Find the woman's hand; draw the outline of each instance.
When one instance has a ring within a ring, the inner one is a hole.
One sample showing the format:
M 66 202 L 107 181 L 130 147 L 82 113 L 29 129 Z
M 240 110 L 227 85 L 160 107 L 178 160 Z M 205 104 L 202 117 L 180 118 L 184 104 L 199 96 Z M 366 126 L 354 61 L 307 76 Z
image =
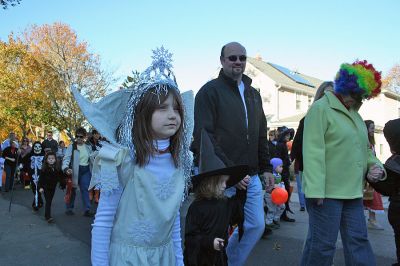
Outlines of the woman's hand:
M 324 199 L 322 198 L 312 198 L 312 200 L 311 198 L 312 202 L 318 206 L 322 206 L 323 204 Z
M 366 177 L 369 182 L 375 183 L 381 180 L 384 172 L 383 171 L 383 170 L 379 165 L 375 164 L 370 167 L 367 174 L 367 177 Z
M 224 245 L 224 240 L 220 238 L 215 238 L 213 244 L 215 250 L 220 251 L 223 249 Z

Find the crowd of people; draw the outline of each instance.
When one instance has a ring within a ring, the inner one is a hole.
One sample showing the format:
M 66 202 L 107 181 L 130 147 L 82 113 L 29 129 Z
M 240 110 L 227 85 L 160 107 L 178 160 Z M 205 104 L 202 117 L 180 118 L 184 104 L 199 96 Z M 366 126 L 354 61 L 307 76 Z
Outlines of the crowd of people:
M 2 158 L 0 162 L 5 174 L 5 181 L 2 187 L 2 192 L 7 193 L 13 189 L 15 184 L 21 183 L 25 190 L 32 190 L 33 196 L 32 205 L 32 209 L 36 212 L 45 205 L 45 218 L 47 222 L 51 223 L 55 222 L 51 215 L 51 206 L 57 185 L 63 190 L 67 188 L 64 199 L 66 204 L 66 215 L 73 215 L 75 196 L 78 185 L 82 194 L 84 214 L 84 216 L 93 217 L 91 202 L 94 198 L 97 204 L 99 197 L 99 189 L 95 192 L 91 191 L 95 196 L 90 197 L 88 189 L 91 177 L 90 168 L 90 164 L 91 156 L 101 147 L 100 140 L 102 140 L 100 135 L 96 130 L 92 130 L 90 137 L 86 139 L 86 130 L 83 128 L 77 128 L 75 139 L 67 148 L 62 140 L 58 142 L 53 138 L 53 132 L 49 131 L 46 133 L 46 137 L 42 142 L 38 141 L 34 141 L 31 146 L 30 141 L 27 137 L 23 137 L 20 145 L 14 132 L 10 132 L 8 138 L 2 142 L 0 152 Z
M 19 162 L 27 162 L 23 168 L 22 182 L 29 180 L 34 196 L 32 206 L 35 211 L 44 205 L 41 194 L 45 197 L 45 219 L 52 223 L 51 204 L 57 182 L 65 189 L 66 215 L 73 215 L 76 191 L 79 186 L 85 216 L 92 217 L 92 199 L 99 203 L 93 225 L 91 260 L 94 265 L 243 265 L 259 240 L 268 239 L 273 230 L 280 229 L 280 222 L 296 222 L 290 202 L 291 192 L 291 165 L 294 169 L 301 211 L 307 211 L 309 226 L 300 265 L 332 265 L 339 231 L 342 239 L 346 265 L 377 265 L 368 238 L 367 228 L 381 230 L 375 215 L 383 212 L 382 199 L 377 185 L 393 179 L 390 195 L 389 220 L 394 230 L 398 261 L 395 265 L 400 265 L 400 229 L 399 204 L 400 200 L 399 119 L 389 121 L 384 131 L 393 155 L 385 165 L 380 162 L 374 154 L 374 122 L 362 120 L 358 112 L 362 102 L 379 96 L 381 84 L 380 73 L 366 61 L 342 64 L 333 82 L 324 82 L 317 90 L 314 102 L 300 123 L 297 132 L 284 126 L 269 131 L 259 92 L 251 86 L 252 80 L 244 74 L 247 57 L 245 47 L 235 41 L 222 46 L 220 57 L 222 68 L 217 78 L 207 82 L 194 97 L 189 93 L 180 93 L 172 68 L 170 54 L 163 48 L 155 50 L 151 66 L 144 71 L 133 89 L 119 91 L 105 97 L 96 106 L 88 102 L 75 90 L 74 95 L 86 118 L 96 128 L 89 139 L 85 128 L 78 128 L 73 142 L 66 148 L 63 142 L 57 143 L 48 131 L 46 140 L 29 145 L 29 140 L 24 138 L 20 147 L 12 133 L 2 146 L 6 175 L 5 192 L 12 189 L 14 172 Z M 189 193 L 195 195 L 186 215 L 184 235 L 181 237 L 180 208 Z M 279 189 L 287 192 L 287 199 L 278 203 L 272 194 Z M 368 209 L 368 224 L 363 211 Z M 106 137 L 107 142 L 100 142 L 100 136 Z

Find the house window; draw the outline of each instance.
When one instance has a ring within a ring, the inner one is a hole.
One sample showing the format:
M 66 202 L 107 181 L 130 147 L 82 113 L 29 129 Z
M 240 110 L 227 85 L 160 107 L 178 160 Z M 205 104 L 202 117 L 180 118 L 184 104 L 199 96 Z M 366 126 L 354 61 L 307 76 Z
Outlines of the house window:
M 309 95 L 308 98 L 308 106 L 309 108 L 312 104 L 312 96 Z
M 300 94 L 296 92 L 296 110 L 300 110 L 301 108 L 301 96 Z

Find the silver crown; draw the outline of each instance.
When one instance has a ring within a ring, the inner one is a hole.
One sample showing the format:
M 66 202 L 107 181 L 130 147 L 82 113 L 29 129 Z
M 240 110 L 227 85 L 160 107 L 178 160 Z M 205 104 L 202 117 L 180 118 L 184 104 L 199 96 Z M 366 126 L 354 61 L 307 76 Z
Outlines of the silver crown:
M 127 109 L 120 127 L 117 138 L 121 145 L 129 147 L 133 158 L 135 152 L 133 140 L 132 130 L 134 122 L 135 110 L 136 107 L 145 93 L 150 89 L 154 89 L 153 93 L 157 95 L 166 95 L 168 92 L 168 88 L 173 88 L 179 91 L 174 74 L 172 70 L 172 54 L 162 46 L 151 51 L 154 53 L 152 57 L 153 60 L 150 66 L 140 75 L 138 83 L 132 87 L 132 93 L 128 102 Z

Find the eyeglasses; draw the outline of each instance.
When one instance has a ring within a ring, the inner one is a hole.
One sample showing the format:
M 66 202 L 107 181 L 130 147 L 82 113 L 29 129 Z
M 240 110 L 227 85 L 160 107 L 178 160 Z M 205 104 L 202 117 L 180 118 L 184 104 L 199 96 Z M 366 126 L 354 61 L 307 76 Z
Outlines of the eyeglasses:
M 246 61 L 247 57 L 246 55 L 242 55 L 238 56 L 236 55 L 233 55 L 226 57 L 230 60 L 228 61 L 235 62 L 236 62 L 239 57 L 240 62 L 241 61 L 242 62 Z
M 77 138 L 83 139 L 85 137 L 82 135 L 76 135 L 76 139 Z

